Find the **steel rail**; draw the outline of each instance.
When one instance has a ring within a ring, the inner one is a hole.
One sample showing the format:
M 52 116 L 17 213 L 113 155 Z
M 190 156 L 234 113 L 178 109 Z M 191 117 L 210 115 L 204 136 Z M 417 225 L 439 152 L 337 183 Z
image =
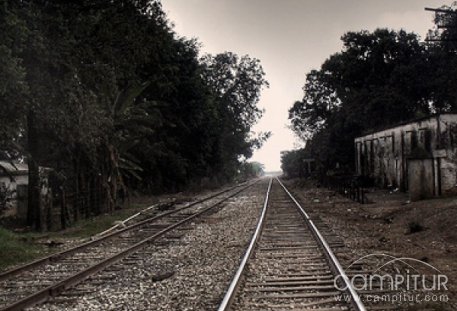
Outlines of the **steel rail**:
M 138 222 L 121 229 L 102 236 L 93 240 L 83 243 L 71 248 L 46 256 L 7 271 L 0 273 L 0 282 L 28 270 L 51 262 L 55 262 L 66 256 L 68 256 L 88 247 L 94 246 L 104 241 L 119 235 L 125 232 L 160 219 L 172 214 L 177 213 L 183 210 L 188 209 L 198 204 L 200 204 L 239 187 L 243 187 L 244 183 L 218 192 L 172 211 L 165 212 Z
M 56 283 L 34 293 L 0 309 L 0 311 L 5 311 L 22 310 L 33 305 L 47 301 L 51 297 L 55 296 L 69 288 L 79 284 L 87 278 L 123 259 L 144 247 L 149 243 L 161 237 L 170 231 L 186 223 L 216 207 L 254 185 L 258 181 L 256 181 L 243 187 L 239 190 L 194 214 L 165 228 L 151 236 L 116 254 L 88 268 L 74 274 Z
M 357 311 L 367 311 L 360 297 L 352 285 L 349 279 L 341 265 L 335 255 L 326 241 L 310 217 L 284 185 L 276 176 L 276 179 L 290 198 L 294 203 L 306 220 L 312 232 L 315 236 L 317 241 L 321 245 L 325 252 L 330 263 L 342 279 L 351 298 L 351 302 L 354 307 Z
M 217 311 L 225 311 L 229 309 L 234 298 L 237 290 L 240 283 L 240 280 L 246 267 L 249 260 L 254 252 L 255 246 L 260 236 L 264 222 L 269 200 L 269 196 L 272 184 L 272 177 L 270 179 L 266 194 L 262 211 L 254 233 L 252 237 L 248 248 L 245 253 L 243 257 L 240 265 L 235 275 L 232 280 L 226 293 Z

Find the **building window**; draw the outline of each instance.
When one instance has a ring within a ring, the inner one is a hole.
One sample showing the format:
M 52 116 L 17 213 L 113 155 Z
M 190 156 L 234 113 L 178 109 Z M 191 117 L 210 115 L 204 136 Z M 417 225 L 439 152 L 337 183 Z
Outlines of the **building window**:
M 418 144 L 418 140 L 416 131 L 411 131 L 411 136 L 410 147 L 410 151 L 412 151 L 417 148 Z
M 423 144 L 424 148 L 427 152 L 431 152 L 431 147 L 432 133 L 430 129 L 427 129 L 421 133 L 423 137 Z

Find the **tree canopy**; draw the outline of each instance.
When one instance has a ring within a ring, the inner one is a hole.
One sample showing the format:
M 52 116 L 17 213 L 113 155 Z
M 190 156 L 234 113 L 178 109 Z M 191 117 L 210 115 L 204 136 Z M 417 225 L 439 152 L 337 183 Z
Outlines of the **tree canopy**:
M 162 9 L 160 1 L 132 0 L 113 1 L 109 0 L 81 1 L 31 0 L 22 1 L 0 0 L 0 30 L 4 39 L 0 43 L 0 153 L 2 159 L 27 161 L 30 169 L 29 206 L 29 224 L 40 226 L 39 187 L 39 166 L 52 168 L 58 184 L 74 194 L 74 199 L 79 202 L 84 193 L 97 189 L 103 193 L 100 207 L 85 207 L 86 216 L 111 210 L 119 204 L 119 194 L 127 192 L 127 188 L 150 192 L 179 191 L 208 178 L 217 184 L 234 179 L 254 149 L 260 146 L 270 133 L 252 134 L 251 129 L 263 113 L 257 106 L 262 89 L 268 86 L 260 61 L 247 55 L 239 56 L 231 52 L 200 56 L 199 43 L 194 39 L 181 38 L 175 33 Z M 80 210 L 73 214 L 77 218 Z
M 354 138 L 369 130 L 374 130 L 415 118 L 439 112 L 455 112 L 457 108 L 457 83 L 455 79 L 457 58 L 449 39 L 455 29 L 451 24 L 457 21 L 457 14 L 449 13 L 446 18 L 438 15 L 435 21 L 438 25 L 444 18 L 449 27 L 444 31 L 431 31 L 431 35 L 437 35 L 441 40 L 425 43 L 420 41 L 416 34 L 386 29 L 377 29 L 373 31 L 346 32 L 342 37 L 343 46 L 342 51 L 330 56 L 322 65 L 320 69 L 310 71 L 306 77 L 303 98 L 293 104 L 289 111 L 289 117 L 293 130 L 301 137 L 307 141 L 306 150 L 318 161 L 317 165 L 322 175 L 336 168 L 347 173 L 352 172 L 354 156 L 353 143 Z

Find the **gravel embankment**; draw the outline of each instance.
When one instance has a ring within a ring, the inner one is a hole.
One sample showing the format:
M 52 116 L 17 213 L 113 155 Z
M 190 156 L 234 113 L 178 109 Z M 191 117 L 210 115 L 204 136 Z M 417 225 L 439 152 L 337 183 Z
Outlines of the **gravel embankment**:
M 261 182 L 231 200 L 220 210 L 195 222 L 181 231 L 182 237 L 176 240 L 176 232 L 171 234 L 172 242 L 166 242 L 161 246 L 151 246 L 102 272 L 51 301 L 29 310 L 215 310 L 220 302 L 229 283 L 249 242 L 261 210 L 265 192 L 267 187 L 266 182 Z

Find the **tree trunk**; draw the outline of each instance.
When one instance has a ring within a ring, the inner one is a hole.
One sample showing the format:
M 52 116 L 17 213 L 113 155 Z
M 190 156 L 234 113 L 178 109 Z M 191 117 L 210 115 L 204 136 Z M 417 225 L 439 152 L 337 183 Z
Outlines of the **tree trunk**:
M 35 227 L 36 230 L 41 230 L 42 226 L 41 221 L 40 190 L 39 166 L 36 160 L 38 155 L 38 147 L 39 145 L 37 132 L 35 124 L 35 117 L 33 111 L 30 110 L 27 117 L 27 132 L 28 142 L 27 140 L 28 148 L 28 203 L 27 214 L 27 225 Z
M 67 215 L 66 196 L 65 191 L 63 187 L 61 187 L 60 190 L 60 194 L 61 212 L 60 216 L 61 220 L 61 229 L 66 229 L 67 225 L 66 219 Z

